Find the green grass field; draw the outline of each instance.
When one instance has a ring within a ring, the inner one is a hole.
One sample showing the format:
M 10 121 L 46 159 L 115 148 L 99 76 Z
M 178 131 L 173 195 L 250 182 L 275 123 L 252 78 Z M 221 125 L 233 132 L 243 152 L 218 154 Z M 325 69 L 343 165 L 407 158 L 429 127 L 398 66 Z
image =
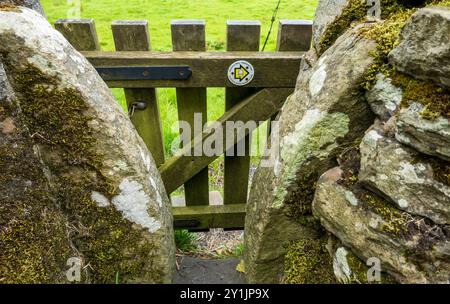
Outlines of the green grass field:
M 94 18 L 102 50 L 107 51 L 114 51 L 114 45 L 111 30 L 111 24 L 113 20 L 148 20 L 152 49 L 159 51 L 171 51 L 170 21 L 174 19 L 202 19 L 206 21 L 206 36 L 208 51 L 215 51 L 226 50 L 226 20 L 258 20 L 262 22 L 261 41 L 261 46 L 267 34 L 272 16 L 277 0 L 132 0 L 81 0 L 81 18 Z M 158 93 L 166 154 L 169 157 L 172 153 L 170 149 L 172 141 L 178 136 L 176 97 L 174 89 L 158 89 Z M 274 51 L 276 47 L 276 39 L 279 19 L 302 19 L 313 20 L 317 0 L 282 0 L 280 8 L 271 37 L 267 44 L 266 51 Z M 77 0 L 40 0 L 52 25 L 57 19 L 67 18 L 69 10 Z M 216 88 L 209 88 L 208 93 L 208 121 L 217 120 L 224 112 L 224 89 Z M 122 89 L 114 89 L 113 92 L 120 104 L 125 108 L 125 101 Z M 213 168 L 214 175 L 220 175 L 219 163 L 215 161 Z M 263 136 L 254 136 L 254 147 L 259 138 L 264 143 Z M 261 129 L 260 134 L 265 134 L 265 130 Z

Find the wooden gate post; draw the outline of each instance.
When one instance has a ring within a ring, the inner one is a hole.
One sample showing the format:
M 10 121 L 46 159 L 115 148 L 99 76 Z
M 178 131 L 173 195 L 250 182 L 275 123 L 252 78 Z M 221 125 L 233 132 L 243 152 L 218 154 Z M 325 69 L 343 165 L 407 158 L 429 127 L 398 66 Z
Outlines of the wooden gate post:
M 99 51 L 100 47 L 96 30 L 95 23 L 94 19 L 60 19 L 55 22 L 55 27 L 71 44 L 76 50 L 81 51 Z
M 205 22 L 198 20 L 175 20 L 171 22 L 172 42 L 174 51 L 206 51 Z M 187 122 L 191 125 L 191 138 L 193 139 L 196 134 L 194 132 L 194 113 L 202 113 L 202 127 L 207 121 L 207 92 L 206 88 L 177 88 L 176 92 L 177 94 L 178 116 L 179 120 Z M 184 184 L 186 206 L 209 205 L 209 189 L 208 166 Z
M 283 52 L 300 51 L 309 51 L 311 46 L 312 36 L 312 28 L 313 22 L 308 20 L 280 20 L 279 25 L 277 41 L 277 51 Z M 274 114 L 268 122 L 267 133 L 267 144 L 270 148 L 270 143 L 271 123 L 276 120 L 279 113 Z
M 308 20 L 280 20 L 279 25 L 277 45 L 277 51 L 309 51 L 311 46 L 312 34 L 312 28 L 313 22 Z
M 251 143 L 249 135 L 245 139 L 245 156 L 237 156 L 237 150 L 235 145 L 234 152 L 234 156 L 225 156 L 224 181 L 224 204 L 246 204 L 247 200 L 249 176 L 250 158 Z M 260 43 L 261 25 L 259 21 L 227 21 L 227 51 L 259 51 Z M 237 104 L 257 92 L 258 88 L 226 88 L 226 112 Z
M 144 103 L 146 107 L 142 110 L 134 109 L 131 119 L 139 134 L 146 144 L 154 159 L 157 166 L 164 164 L 164 145 L 160 117 L 160 113 L 155 89 L 124 89 L 127 104 L 130 110 L 136 102 Z M 112 28 L 116 51 L 149 51 L 151 47 L 147 21 L 113 21 Z

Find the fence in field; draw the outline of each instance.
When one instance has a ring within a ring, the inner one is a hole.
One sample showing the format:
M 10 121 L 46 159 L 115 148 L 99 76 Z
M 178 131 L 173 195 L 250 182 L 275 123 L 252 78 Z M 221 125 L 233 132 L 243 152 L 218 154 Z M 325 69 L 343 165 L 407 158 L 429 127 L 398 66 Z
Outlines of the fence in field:
M 231 144 L 224 143 L 222 152 L 230 150 L 240 140 L 246 140 L 246 156 L 225 156 L 224 167 L 224 199 L 209 192 L 208 165 L 219 156 L 189 156 L 178 154 L 168 159 L 164 157 L 163 136 L 157 99 L 156 88 L 169 87 L 176 88 L 177 103 L 179 120 L 194 124 L 194 113 L 201 113 L 205 124 L 207 115 L 206 87 L 226 87 L 226 113 L 217 121 L 223 126 L 229 121 L 260 122 L 272 119 L 280 109 L 284 101 L 294 90 L 303 52 L 309 50 L 313 25 L 310 21 L 294 20 L 283 20 L 279 22 L 277 52 L 259 52 L 261 32 L 260 21 L 227 21 L 227 52 L 206 52 L 205 25 L 204 21 L 181 20 L 171 22 L 173 52 L 151 52 L 149 31 L 147 21 L 113 21 L 112 28 L 116 52 L 101 52 L 93 19 L 69 19 L 56 21 L 55 26 L 77 50 L 81 51 L 94 66 L 110 88 L 124 88 L 127 104 L 134 113 L 131 120 L 153 155 L 169 194 L 184 184 L 185 194 L 185 207 L 173 207 L 175 228 L 186 228 L 196 230 L 212 228 L 244 228 L 245 208 L 247 203 L 250 157 L 248 131 L 242 138 L 238 138 Z M 254 79 L 244 87 L 231 83 L 228 75 L 229 67 L 240 59 L 250 63 L 254 71 Z M 192 142 L 181 149 L 194 149 L 199 142 L 211 135 L 207 129 L 196 134 L 192 131 Z

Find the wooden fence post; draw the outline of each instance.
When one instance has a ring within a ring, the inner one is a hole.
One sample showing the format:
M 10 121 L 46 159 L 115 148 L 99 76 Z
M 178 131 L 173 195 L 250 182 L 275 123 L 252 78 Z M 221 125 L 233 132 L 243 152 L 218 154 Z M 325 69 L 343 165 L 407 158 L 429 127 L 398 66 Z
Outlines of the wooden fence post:
M 95 25 L 95 21 L 92 19 L 60 19 L 55 22 L 55 28 L 71 43 L 73 47 L 79 51 L 99 51 L 100 47 L 98 39 Z
M 205 22 L 200 20 L 173 20 L 171 24 L 172 39 L 173 51 L 206 51 Z M 192 139 L 196 135 L 194 132 L 194 113 L 202 113 L 202 127 L 207 121 L 207 92 L 206 88 L 177 88 L 176 92 L 177 94 L 178 116 L 179 120 L 189 123 L 191 127 L 191 133 Z M 209 189 L 208 166 L 184 184 L 186 206 L 209 205 Z
M 312 37 L 312 21 L 306 20 L 280 20 L 279 25 L 277 45 L 277 51 L 307 51 L 310 49 Z
M 283 52 L 300 51 L 309 51 L 311 46 L 312 36 L 312 28 L 313 22 L 309 20 L 280 20 L 279 25 L 277 41 L 277 51 Z M 270 148 L 270 141 L 271 125 L 272 121 L 276 121 L 277 117 L 279 113 L 274 114 L 268 122 L 267 133 L 267 144 Z
M 250 136 L 245 137 L 245 156 L 237 156 L 237 150 L 235 145 L 234 152 L 234 156 L 225 156 L 224 181 L 224 204 L 246 204 L 247 200 L 249 176 L 250 158 L 251 145 Z M 259 21 L 227 21 L 227 51 L 259 51 L 260 43 L 261 25 Z M 257 92 L 258 88 L 226 88 L 226 112 L 237 104 Z
M 145 109 L 141 110 L 137 109 L 134 110 L 131 119 L 139 134 L 142 137 L 153 157 L 157 166 L 164 164 L 164 146 L 163 137 L 160 119 L 160 113 L 155 89 L 124 89 L 126 99 L 129 109 L 133 108 L 133 104 L 140 102 L 146 105 Z M 147 21 L 113 21 L 112 28 L 116 51 L 147 51 L 151 50 L 151 46 Z

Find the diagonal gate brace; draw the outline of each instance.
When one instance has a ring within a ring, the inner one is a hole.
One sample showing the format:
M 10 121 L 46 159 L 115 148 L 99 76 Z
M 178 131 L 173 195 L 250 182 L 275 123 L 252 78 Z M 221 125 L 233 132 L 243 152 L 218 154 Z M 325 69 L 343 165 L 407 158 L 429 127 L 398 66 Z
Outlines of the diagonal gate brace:
M 215 131 L 212 129 L 206 129 L 192 140 L 191 143 L 182 148 L 178 153 L 163 164 L 159 168 L 167 193 L 171 193 L 216 159 L 218 155 L 209 156 L 205 155 L 199 156 L 188 156 L 192 150 L 198 147 L 201 151 L 202 144 L 209 136 L 213 136 Z M 238 122 L 236 121 L 245 122 L 254 121 L 259 124 L 268 119 L 275 113 L 279 111 L 287 97 L 291 94 L 293 90 L 289 88 L 272 88 L 268 89 L 264 89 L 251 96 L 235 106 L 224 114 L 217 122 L 222 126 L 223 138 L 226 139 L 225 126 L 227 121 Z M 222 147 L 222 153 L 229 150 L 238 142 L 249 134 L 240 134 L 241 138 L 236 136 L 233 142 L 229 143 L 225 141 Z

